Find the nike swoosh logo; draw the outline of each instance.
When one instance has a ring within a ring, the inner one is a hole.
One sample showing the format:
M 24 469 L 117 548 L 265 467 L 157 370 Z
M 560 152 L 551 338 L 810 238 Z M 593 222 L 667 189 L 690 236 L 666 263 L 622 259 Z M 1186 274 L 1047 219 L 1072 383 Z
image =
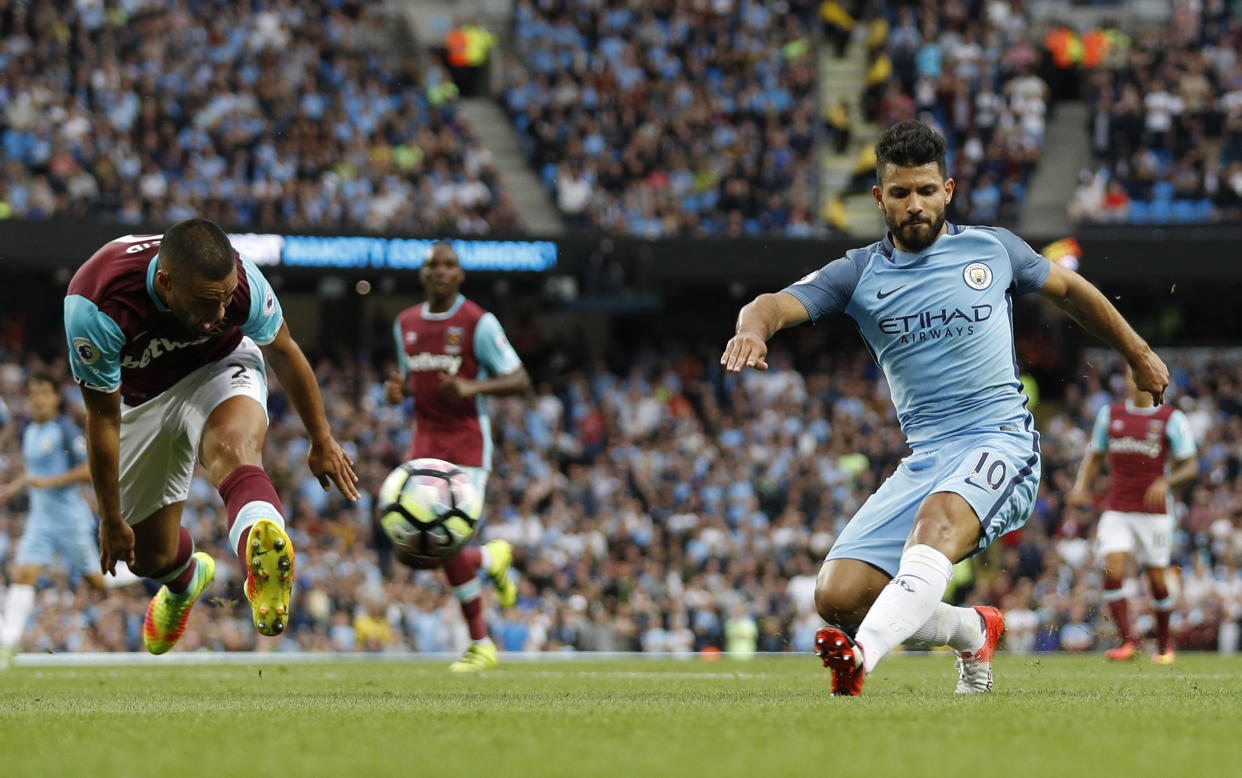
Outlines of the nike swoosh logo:
M 993 491 L 988 487 L 978 483 L 972 480 L 970 476 L 968 476 L 963 479 L 965 483 L 972 486 L 989 491 Z
M 884 299 L 898 291 L 904 287 L 904 285 L 893 289 L 886 292 L 882 290 L 877 290 L 877 299 Z

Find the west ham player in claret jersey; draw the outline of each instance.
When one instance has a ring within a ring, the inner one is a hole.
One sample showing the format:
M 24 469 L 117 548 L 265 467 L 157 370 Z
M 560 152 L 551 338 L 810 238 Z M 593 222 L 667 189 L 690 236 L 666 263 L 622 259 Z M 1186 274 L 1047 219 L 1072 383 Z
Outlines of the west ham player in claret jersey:
M 1003 631 L 1003 615 L 993 607 L 954 607 L 941 602 L 955 562 L 979 552 L 1003 534 L 1023 525 L 1031 513 L 1040 475 L 1038 438 L 1018 380 L 1010 314 L 1012 293 L 1040 292 L 1117 350 L 1134 368 L 1138 387 L 1159 402 L 1169 378 L 1164 364 L 1095 287 L 1072 271 L 1053 264 L 1007 230 L 947 224 L 944 211 L 954 192 L 954 181 L 946 176 L 946 141 L 923 123 L 908 119 L 885 130 L 876 145 L 878 185 L 872 191 L 890 230 L 883 240 L 833 261 L 778 293 L 761 295 L 742 309 L 721 361 L 729 372 L 766 368 L 766 341 L 780 329 L 835 313 L 850 315 L 887 378 L 898 416 L 912 452 L 856 513 L 831 548 L 818 576 L 815 595 L 817 610 L 827 623 L 816 637 L 817 652 L 832 672 L 834 694 L 857 695 L 877 662 L 901 642 L 950 646 L 958 653 L 958 693 L 988 692 L 992 687 L 991 657 Z
M 459 291 L 465 276 L 452 243 L 441 241 L 430 249 L 419 276 L 427 295 L 426 301 L 403 311 L 396 318 L 394 330 L 400 374 L 392 376 L 386 385 L 389 402 L 400 402 L 405 395 L 413 396 L 415 429 L 406 460 L 428 456 L 451 462 L 470 474 L 479 493 L 483 496 L 491 465 L 492 443 L 489 419 L 483 404 L 484 396 L 528 393 L 532 382 L 495 316 L 463 296 Z M 452 559 L 440 560 L 397 554 L 403 563 L 419 569 L 442 567 L 467 620 L 471 642 L 463 657 L 449 667 L 455 672 L 475 672 L 496 666 L 497 652 L 482 615 L 478 570 L 484 570 L 492 582 L 501 608 L 511 607 L 516 602 L 516 586 L 508 575 L 513 552 L 508 541 L 496 540 L 481 547 L 468 546 Z
M 163 584 L 147 608 L 143 641 L 152 654 L 168 652 L 183 634 L 192 606 L 214 575 L 214 559 L 204 552 L 194 552 L 194 541 L 179 523 L 196 462 L 201 463 L 226 505 L 230 541 L 247 568 L 245 590 L 257 631 L 268 636 L 281 634 L 288 622 L 295 559 L 275 489 L 262 467 L 262 448 L 267 427 L 265 355 L 311 438 L 307 465 L 327 490 L 331 481 L 351 500 L 357 498 L 352 462 L 332 436 L 313 371 L 285 324 L 277 297 L 256 266 L 235 252 L 226 234 L 211 221 L 195 218 L 173 224 L 162 236 L 124 236 L 105 245 L 80 267 L 69 284 L 64 310 L 71 368 L 82 388 L 87 411 L 88 463 L 101 517 L 100 554 L 102 570 L 115 575 L 116 562 L 125 561 L 134 572 Z
M 1071 505 L 1087 503 L 1092 486 L 1105 458 L 1109 467 L 1109 484 L 1104 510 L 1097 525 L 1096 549 L 1103 566 L 1104 582 L 1103 598 L 1116 625 L 1122 644 L 1106 652 L 1108 659 L 1126 661 L 1137 655 L 1139 640 L 1133 629 L 1123 588 L 1127 557 L 1132 554 L 1146 573 L 1151 592 L 1155 623 L 1156 650 L 1152 660 L 1158 664 L 1172 664 L 1175 658 L 1169 625 L 1174 602 L 1167 579 L 1175 525 L 1169 490 L 1190 483 L 1199 472 L 1194 438 L 1186 415 L 1168 405 L 1153 406 L 1150 395 L 1136 388 L 1130 368 L 1123 370 L 1128 392 L 1125 401 L 1105 406 L 1098 412 L 1087 453 L 1080 465 L 1073 488 L 1066 501 Z

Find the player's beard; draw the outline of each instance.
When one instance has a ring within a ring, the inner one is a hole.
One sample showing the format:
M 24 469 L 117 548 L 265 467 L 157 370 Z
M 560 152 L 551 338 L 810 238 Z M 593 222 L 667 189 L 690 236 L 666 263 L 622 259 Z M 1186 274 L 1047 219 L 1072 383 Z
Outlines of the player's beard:
M 936 218 L 925 218 L 917 223 L 908 220 L 904 222 L 896 222 L 886 216 L 887 226 L 900 243 L 903 250 L 912 253 L 918 253 L 929 247 L 936 239 L 945 223 L 945 215 L 943 210 Z M 928 229 L 920 229 L 918 225 L 926 225 Z

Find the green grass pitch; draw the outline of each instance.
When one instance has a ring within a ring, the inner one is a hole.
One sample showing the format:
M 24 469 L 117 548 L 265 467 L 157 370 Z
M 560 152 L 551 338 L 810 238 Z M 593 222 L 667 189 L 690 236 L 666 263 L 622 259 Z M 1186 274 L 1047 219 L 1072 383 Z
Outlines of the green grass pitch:
M 1027 776 L 1222 776 L 1242 774 L 1242 657 L 1180 655 L 1173 667 L 1155 667 L 1146 660 L 1118 666 L 1096 656 L 1003 656 L 996 659 L 997 687 L 993 694 L 955 698 L 951 655 L 893 657 L 878 668 L 859 699 L 829 697 L 827 674 L 813 658 L 641 660 L 508 663 L 482 677 L 454 677 L 440 663 L 348 663 L 300 665 L 121 667 L 19 667 L 0 675 L 0 776 L 247 776 L 269 778 L 300 776 L 788 776 L 977 776 L 981 778 Z

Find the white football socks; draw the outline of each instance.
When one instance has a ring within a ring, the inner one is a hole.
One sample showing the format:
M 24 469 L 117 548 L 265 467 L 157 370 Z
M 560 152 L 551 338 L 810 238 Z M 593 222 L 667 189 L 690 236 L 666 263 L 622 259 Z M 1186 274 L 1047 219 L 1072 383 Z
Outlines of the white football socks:
M 246 559 L 244 550 L 238 550 L 242 535 L 261 520 L 267 520 L 284 529 L 286 525 L 283 516 L 276 506 L 269 502 L 261 500 L 255 500 L 245 504 L 238 510 L 233 524 L 229 530 L 229 537 L 230 543 L 244 564 Z
M 955 607 L 942 602 L 937 604 L 933 615 L 903 644 L 914 646 L 949 646 L 958 652 L 979 650 L 985 642 L 986 634 L 980 615 L 973 607 Z
M 21 638 L 34 603 L 34 589 L 31 585 L 19 584 L 12 584 L 8 590 L 3 611 L 4 618 L 0 623 L 0 650 L 14 650 L 18 648 Z
M 869 673 L 880 660 L 896 646 L 909 638 L 932 617 L 945 592 L 952 573 L 953 563 L 943 554 L 930 546 L 919 544 L 909 548 L 902 555 L 897 575 L 882 590 L 858 629 L 856 640 L 863 648 L 865 670 Z
M 493 561 L 491 552 L 487 545 L 483 545 L 479 547 L 480 553 L 480 569 L 486 572 L 486 571 L 490 570 Z

